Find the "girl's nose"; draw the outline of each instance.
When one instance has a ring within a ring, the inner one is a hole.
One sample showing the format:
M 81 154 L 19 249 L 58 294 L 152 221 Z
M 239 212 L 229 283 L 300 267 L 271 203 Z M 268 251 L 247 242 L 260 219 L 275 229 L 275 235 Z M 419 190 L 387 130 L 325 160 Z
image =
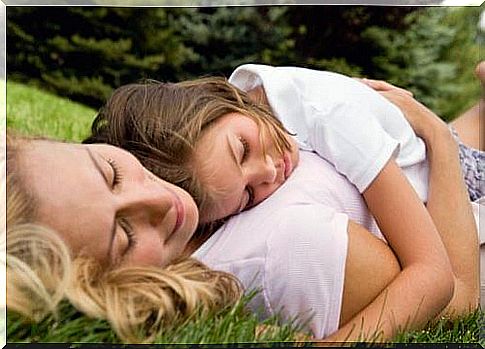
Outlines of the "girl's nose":
M 272 184 L 276 179 L 277 171 L 272 158 L 268 155 L 267 155 L 255 164 L 251 179 L 250 180 L 254 186 L 261 184 Z

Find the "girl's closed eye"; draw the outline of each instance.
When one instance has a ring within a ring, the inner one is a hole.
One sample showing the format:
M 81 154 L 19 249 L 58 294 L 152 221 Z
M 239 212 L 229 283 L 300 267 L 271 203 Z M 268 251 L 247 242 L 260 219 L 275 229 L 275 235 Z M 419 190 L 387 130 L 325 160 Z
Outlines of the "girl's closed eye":
M 243 162 L 248 157 L 250 150 L 249 144 L 245 138 L 241 137 L 239 137 L 239 141 L 241 142 L 243 151 L 241 158 L 241 162 Z
M 252 187 L 248 185 L 245 188 L 246 196 L 247 194 L 247 199 L 246 203 L 241 210 L 245 210 L 252 206 L 254 201 L 254 191 Z M 239 141 L 241 142 L 243 151 L 242 154 L 241 159 L 241 163 L 245 161 L 249 155 L 250 151 L 250 147 L 248 142 L 245 138 L 241 137 L 239 137 Z
M 112 187 L 113 189 L 117 187 L 121 182 L 123 178 L 122 177 L 122 173 L 120 168 L 114 159 L 107 159 L 108 164 L 110 165 L 113 173 L 112 182 Z

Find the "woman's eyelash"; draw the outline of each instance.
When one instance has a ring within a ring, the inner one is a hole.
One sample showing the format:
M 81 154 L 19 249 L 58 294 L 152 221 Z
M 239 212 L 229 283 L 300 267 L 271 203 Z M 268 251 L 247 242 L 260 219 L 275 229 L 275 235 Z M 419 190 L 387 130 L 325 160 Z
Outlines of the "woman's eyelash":
M 118 186 L 121 183 L 122 179 L 122 174 L 118 165 L 113 159 L 107 159 L 107 161 L 111 167 L 113 171 L 113 180 L 112 187 L 114 188 Z
M 249 144 L 244 137 L 239 137 L 239 139 L 243 146 L 243 153 L 242 160 L 243 162 L 248 155 L 250 150 Z
M 123 254 L 125 254 L 129 252 L 136 244 L 136 237 L 133 230 L 131 226 L 126 219 L 122 218 L 120 220 L 119 218 L 119 223 L 126 235 L 127 236 L 128 244 Z

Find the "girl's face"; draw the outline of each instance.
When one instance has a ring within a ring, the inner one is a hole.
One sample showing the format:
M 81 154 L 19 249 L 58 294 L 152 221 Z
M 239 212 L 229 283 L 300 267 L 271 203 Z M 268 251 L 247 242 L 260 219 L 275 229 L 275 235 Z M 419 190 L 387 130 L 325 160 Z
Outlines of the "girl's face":
M 236 214 L 261 202 L 279 188 L 286 180 L 298 163 L 298 149 L 294 140 L 288 136 L 288 140 L 291 145 L 291 149 L 281 154 L 276 150 L 273 140 L 268 137 L 263 137 L 264 144 L 262 144 L 258 125 L 251 118 L 239 113 L 230 113 L 220 118 L 205 132 L 196 146 L 195 165 L 196 170 L 206 188 L 211 191 L 217 207 L 210 212 L 201 212 L 201 222 L 205 223 Z M 262 152 L 265 148 L 266 155 Z
M 81 253 L 96 258 L 101 264 L 146 265 L 165 266 L 182 254 L 198 223 L 198 212 L 194 201 L 187 192 L 167 182 L 160 180 L 142 166 L 136 158 L 129 153 L 113 146 L 68 144 L 45 141 L 32 141 L 31 147 L 27 147 L 20 160 L 26 169 L 23 173 L 25 182 L 38 200 L 38 215 L 40 223 L 56 230 L 75 254 Z

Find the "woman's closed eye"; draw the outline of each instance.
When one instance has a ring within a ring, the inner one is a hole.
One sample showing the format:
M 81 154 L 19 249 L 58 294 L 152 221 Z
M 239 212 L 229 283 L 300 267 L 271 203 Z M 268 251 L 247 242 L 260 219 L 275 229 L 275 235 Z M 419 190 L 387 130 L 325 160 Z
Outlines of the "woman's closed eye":
M 112 176 L 112 182 L 111 180 L 112 188 L 114 189 L 119 186 L 123 178 L 122 176 L 122 172 L 116 161 L 112 159 L 107 159 L 107 161 L 110 166 L 112 170 L 113 175 Z
M 121 257 L 122 257 L 128 254 L 135 247 L 137 242 L 135 233 L 134 233 L 133 229 L 130 224 L 126 218 L 118 218 L 118 223 L 122 229 L 126 236 L 127 240 L 127 244 L 123 251 L 122 250 Z

